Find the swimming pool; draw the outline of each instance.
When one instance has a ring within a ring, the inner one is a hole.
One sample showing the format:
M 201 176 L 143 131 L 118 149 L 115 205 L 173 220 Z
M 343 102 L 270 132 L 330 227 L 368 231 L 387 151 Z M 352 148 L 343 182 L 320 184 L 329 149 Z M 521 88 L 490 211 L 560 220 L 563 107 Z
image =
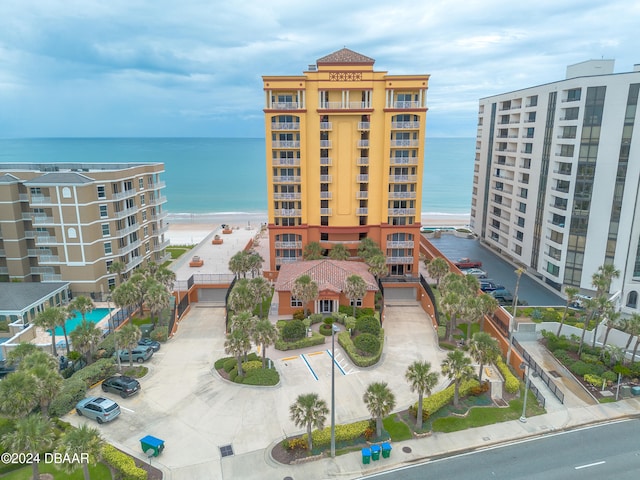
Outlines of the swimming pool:
M 106 308 L 97 308 L 85 314 L 86 320 L 93 323 L 97 323 L 106 317 L 109 313 L 110 309 Z M 69 318 L 66 322 L 67 335 L 75 329 L 76 327 L 82 323 L 82 316 L 79 311 L 75 311 L 75 316 Z M 55 330 L 55 336 L 63 336 L 64 334 L 62 329 L 59 325 Z

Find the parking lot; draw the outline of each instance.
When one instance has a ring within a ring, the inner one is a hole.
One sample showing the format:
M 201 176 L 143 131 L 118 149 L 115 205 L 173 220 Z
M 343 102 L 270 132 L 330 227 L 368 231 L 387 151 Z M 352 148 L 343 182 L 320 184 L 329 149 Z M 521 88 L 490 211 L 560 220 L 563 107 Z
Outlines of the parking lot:
M 488 277 L 496 283 L 501 284 L 514 294 L 517 277 L 515 273 L 515 267 L 484 246 L 478 240 L 457 237 L 452 234 L 444 234 L 439 238 L 429 239 L 430 242 L 452 261 L 462 258 L 468 258 L 482 261 L 482 270 L 486 271 Z M 530 305 L 543 306 L 550 306 L 565 305 L 565 300 L 559 295 L 525 274 L 521 278 L 518 291 L 518 297 L 521 302 L 526 302 Z

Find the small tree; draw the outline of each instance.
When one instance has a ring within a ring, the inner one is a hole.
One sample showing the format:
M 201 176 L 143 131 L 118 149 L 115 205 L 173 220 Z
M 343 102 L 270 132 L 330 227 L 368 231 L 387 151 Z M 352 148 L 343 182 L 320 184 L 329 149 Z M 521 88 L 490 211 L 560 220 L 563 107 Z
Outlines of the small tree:
M 262 353 L 262 367 L 266 368 L 266 349 L 277 341 L 278 337 L 278 329 L 273 325 L 269 319 L 262 319 L 256 323 L 252 331 L 252 338 L 255 343 L 261 345 Z
M 363 298 L 367 292 L 367 284 L 361 276 L 355 274 L 346 278 L 344 287 L 343 292 L 352 304 L 353 308 L 353 316 L 356 317 L 356 301 Z
M 245 312 L 252 312 L 256 303 L 256 299 L 255 292 L 251 289 L 249 280 L 243 278 L 238 280 L 237 280 L 229 295 L 228 302 L 228 308 L 236 313 Z
M 250 270 L 249 259 L 249 254 L 243 250 L 238 252 L 232 256 L 229 262 L 228 266 L 230 271 L 238 278 L 242 277 L 246 279 L 246 273 Z
M 254 297 L 254 301 L 260 305 L 260 317 L 264 316 L 263 302 L 271 296 L 273 292 L 272 288 L 270 284 L 264 277 L 260 276 L 261 277 L 256 277 L 250 280 L 249 287 Z
M 32 459 L 32 478 L 36 479 L 40 478 L 39 471 L 39 462 L 36 460 L 39 455 L 50 449 L 54 445 L 55 437 L 53 426 L 49 420 L 39 415 L 30 415 L 16 421 L 13 431 L 4 435 L 2 439 L 2 444 L 5 450 L 11 452 L 21 452 L 30 454 Z
M 144 299 L 150 311 L 151 318 L 154 328 L 155 328 L 159 319 L 161 312 L 169 307 L 170 303 L 171 295 L 167 288 L 159 282 L 153 279 L 153 283 L 149 287 L 145 293 L 145 297 Z
M 456 350 L 448 353 L 447 358 L 443 361 L 441 366 L 442 372 L 448 378 L 454 382 L 454 406 L 458 407 L 459 401 L 459 387 L 461 383 L 473 377 L 474 371 L 472 367 L 470 358 L 466 357 L 461 350 Z
M 342 261 L 350 259 L 350 254 L 348 248 L 343 244 L 339 243 L 332 247 L 329 253 L 329 257 L 330 259 Z
M 579 288 L 569 286 L 565 288 L 565 294 L 567 297 L 565 306 L 561 320 L 557 331 L 556 336 L 559 337 L 566 318 L 569 307 L 575 300 L 578 293 L 579 293 Z
M 132 351 L 136 346 L 141 337 L 141 333 L 140 328 L 136 325 L 130 322 L 124 326 L 117 332 L 119 340 L 126 349 L 128 349 L 129 362 L 129 366 L 132 367 L 133 365 L 133 360 Z M 118 357 L 120 352 L 116 352 Z
M 242 329 L 233 329 L 227 338 L 224 345 L 225 353 L 235 356 L 237 364 L 238 376 L 243 377 L 244 373 L 242 367 L 242 356 L 249 350 L 251 346 L 249 334 Z
M 94 310 L 95 306 L 93 302 L 90 298 L 83 296 L 77 296 L 70 304 L 71 308 L 80 312 L 83 321 L 86 321 L 86 314 Z
M 405 376 L 410 385 L 411 391 L 418 393 L 418 406 L 416 422 L 417 429 L 422 429 L 423 405 L 423 394 L 430 396 L 433 388 L 437 385 L 438 379 L 438 373 L 431 371 L 431 363 L 424 361 L 414 361 L 407 369 Z
M 301 301 L 303 305 L 305 316 L 308 316 L 308 308 L 307 310 L 308 303 L 314 300 L 318 297 L 318 285 L 312 280 L 310 276 L 305 274 L 297 278 L 294 283 L 291 293 L 293 297 Z
M 77 326 L 75 330 L 70 333 L 71 340 L 75 349 L 83 353 L 88 364 L 92 362 L 95 349 L 102 337 L 102 332 L 98 329 L 94 323 L 84 320 Z
M 318 260 L 323 258 L 323 250 L 319 242 L 310 242 L 304 246 L 303 253 L 303 260 Z
M 500 350 L 498 341 L 489 334 L 485 332 L 479 332 L 474 334 L 470 344 L 470 353 L 473 359 L 479 363 L 479 382 L 482 383 L 482 378 L 484 365 L 491 363 L 498 359 L 500 355 Z
M 78 427 L 68 429 L 61 438 L 61 442 L 57 450 L 67 458 L 80 457 L 81 463 L 72 462 L 68 463 L 63 463 L 61 466 L 65 473 L 71 474 L 80 466 L 83 471 L 84 480 L 90 480 L 89 465 L 95 465 L 101 458 L 102 447 L 104 443 L 99 432 L 96 428 L 84 424 Z
M 318 429 L 323 428 L 329 411 L 325 401 L 320 399 L 317 393 L 311 393 L 307 394 L 302 394 L 297 397 L 296 402 L 290 406 L 290 418 L 298 428 L 306 427 L 307 431 L 307 444 L 309 452 L 313 448 L 312 437 L 312 430 L 314 427 Z
M 33 321 L 35 325 L 43 329 L 50 331 L 51 337 L 52 351 L 54 356 L 57 356 L 56 341 L 56 337 L 55 328 L 64 320 L 62 320 L 65 316 L 61 308 L 57 307 L 46 307 L 44 310 L 37 314 Z
M 8 417 L 16 419 L 24 416 L 30 413 L 38 403 L 38 400 L 34 393 L 36 391 L 37 385 L 35 378 L 28 372 L 19 370 L 9 375 L 0 382 L 0 412 Z
M 19 368 L 23 369 L 34 378 L 36 385 L 34 396 L 39 403 L 41 412 L 44 417 L 48 417 L 48 408 L 51 402 L 57 395 L 60 391 L 62 387 L 63 379 L 58 370 L 58 366 L 53 358 L 47 353 L 40 351 L 27 356 Z
M 363 397 L 363 400 L 372 416 L 376 421 L 376 434 L 379 439 L 382 433 L 382 421 L 383 417 L 388 415 L 392 411 L 395 406 L 395 397 L 394 395 L 385 382 L 373 382 L 368 387 Z
M 440 281 L 449 271 L 450 267 L 446 260 L 440 257 L 436 257 L 429 262 L 426 266 L 427 271 L 430 277 L 436 281 L 436 287 L 439 288 Z

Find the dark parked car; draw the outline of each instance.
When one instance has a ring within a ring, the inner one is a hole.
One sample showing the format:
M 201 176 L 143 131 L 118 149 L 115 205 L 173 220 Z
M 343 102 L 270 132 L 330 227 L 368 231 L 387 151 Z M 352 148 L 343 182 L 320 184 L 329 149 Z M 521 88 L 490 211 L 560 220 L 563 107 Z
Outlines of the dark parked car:
M 480 288 L 483 292 L 487 292 L 488 293 L 495 290 L 500 289 L 504 289 L 504 286 L 494 283 L 492 280 L 488 279 L 480 279 Z
M 501 303 L 509 303 L 513 302 L 513 296 L 511 292 L 505 288 L 501 288 L 488 292 Z
M 156 352 L 160 350 L 161 346 L 160 342 L 152 340 L 148 338 L 142 338 L 138 341 L 138 345 L 143 346 L 150 347 L 152 348 L 154 352 Z
M 137 393 L 140 389 L 140 383 L 134 378 L 126 376 L 113 376 L 104 380 L 102 384 L 102 390 L 105 392 L 110 392 L 119 394 L 123 399 Z
M 100 424 L 114 420 L 121 413 L 119 405 L 111 400 L 103 397 L 87 397 L 76 404 L 76 411 L 79 416 L 86 416 L 87 418 L 94 419 Z

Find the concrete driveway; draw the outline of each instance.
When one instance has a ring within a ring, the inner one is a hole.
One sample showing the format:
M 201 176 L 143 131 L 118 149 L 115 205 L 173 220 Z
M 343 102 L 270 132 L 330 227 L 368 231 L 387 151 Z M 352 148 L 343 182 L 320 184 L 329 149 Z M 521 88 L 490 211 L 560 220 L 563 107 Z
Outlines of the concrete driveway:
M 269 461 L 267 447 L 287 436 L 302 432 L 289 420 L 289 407 L 300 393 L 317 392 L 330 406 L 331 396 L 331 357 L 325 351 L 331 347 L 330 336 L 323 348 L 313 347 L 307 351 L 281 352 L 269 349 L 266 355 L 273 359 L 281 375 L 281 383 L 275 387 L 247 387 L 226 382 L 213 369 L 213 361 L 224 356 L 224 310 L 220 308 L 199 308 L 195 307 L 181 323 L 177 334 L 148 362 L 150 373 L 141 379 L 142 391 L 127 400 L 111 394 L 103 394 L 98 386 L 88 395 L 105 395 L 117 401 L 122 406 L 122 415 L 112 423 L 98 426 L 105 439 L 122 449 L 140 458 L 145 458 L 139 443 L 139 439 L 149 434 L 165 440 L 166 449 L 158 458 L 152 458 L 152 464 L 163 470 L 169 479 L 266 478 L 282 478 L 288 467 L 276 465 Z M 403 377 L 407 366 L 415 360 L 428 360 L 436 372 L 447 353 L 437 347 L 436 334 L 428 317 L 416 303 L 411 305 L 387 306 L 384 326 L 386 338 L 384 354 L 378 365 L 364 369 L 353 366 L 336 342 L 336 357 L 346 374 L 336 367 L 336 424 L 371 418 L 362 400 L 367 385 L 374 381 L 386 381 L 396 396 L 397 410 L 406 408 L 417 400 Z M 300 358 L 286 359 L 304 354 L 317 372 L 317 381 L 310 373 Z M 232 445 L 234 455 L 221 459 L 220 446 Z M 71 414 L 65 419 L 76 425 L 89 420 Z M 441 377 L 439 390 L 447 381 Z

